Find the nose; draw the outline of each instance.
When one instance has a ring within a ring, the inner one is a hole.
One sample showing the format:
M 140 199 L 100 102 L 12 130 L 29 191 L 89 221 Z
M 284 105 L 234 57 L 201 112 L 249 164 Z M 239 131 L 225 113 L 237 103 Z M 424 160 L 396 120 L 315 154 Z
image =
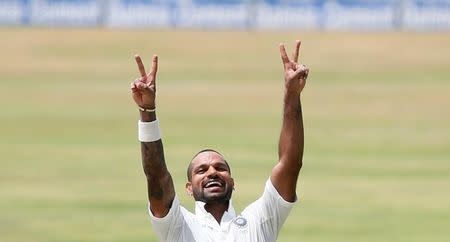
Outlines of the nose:
M 212 178 L 217 177 L 217 170 L 212 166 L 210 166 L 208 170 L 207 178 L 208 176 L 208 178 Z

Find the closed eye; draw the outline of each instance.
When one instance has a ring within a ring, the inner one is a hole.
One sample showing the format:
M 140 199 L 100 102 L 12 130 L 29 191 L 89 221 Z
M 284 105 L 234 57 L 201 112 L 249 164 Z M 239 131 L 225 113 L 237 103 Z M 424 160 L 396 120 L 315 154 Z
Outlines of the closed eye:
M 221 166 L 223 165 L 216 167 L 216 170 L 219 171 L 228 171 L 228 168 L 225 166 Z
M 206 172 L 206 167 L 204 166 L 199 166 L 195 171 L 196 174 L 202 174 Z

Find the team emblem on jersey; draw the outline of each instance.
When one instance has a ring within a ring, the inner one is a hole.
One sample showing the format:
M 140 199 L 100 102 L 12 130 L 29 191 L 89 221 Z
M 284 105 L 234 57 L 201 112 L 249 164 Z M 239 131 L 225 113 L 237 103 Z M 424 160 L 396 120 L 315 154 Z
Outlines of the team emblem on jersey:
M 247 219 L 243 218 L 245 217 L 239 216 L 237 217 L 233 220 L 233 223 L 240 228 L 245 228 L 247 225 Z

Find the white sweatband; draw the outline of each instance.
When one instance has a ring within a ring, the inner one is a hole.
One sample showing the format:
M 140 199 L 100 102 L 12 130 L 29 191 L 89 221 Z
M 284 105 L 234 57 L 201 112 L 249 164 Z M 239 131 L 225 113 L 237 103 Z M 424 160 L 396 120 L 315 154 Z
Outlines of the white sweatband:
M 139 106 L 138 105 L 138 109 L 142 111 L 151 113 L 156 111 L 155 107 L 154 109 L 146 109 Z
M 139 141 L 144 142 L 153 142 L 161 139 L 161 135 L 159 126 L 159 122 L 157 119 L 151 122 L 142 122 L 140 119 L 138 122 L 138 137 Z

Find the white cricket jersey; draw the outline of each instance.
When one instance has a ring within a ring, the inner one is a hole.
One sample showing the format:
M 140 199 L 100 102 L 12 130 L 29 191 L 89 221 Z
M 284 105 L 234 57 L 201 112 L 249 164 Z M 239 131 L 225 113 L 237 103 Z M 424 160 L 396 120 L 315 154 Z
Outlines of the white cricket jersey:
M 245 208 L 240 215 L 237 216 L 230 200 L 228 211 L 223 214 L 220 225 L 214 217 L 204 209 L 205 203 L 197 201 L 195 203 L 195 214 L 190 212 L 180 205 L 176 195 L 168 213 L 164 218 L 156 218 L 148 207 L 149 212 L 154 229 L 160 241 L 175 242 L 214 242 L 218 241 L 235 242 L 267 242 L 276 241 L 278 234 L 290 211 L 294 203 L 287 202 L 281 197 L 269 179 L 266 183 L 263 195 L 257 200 Z

